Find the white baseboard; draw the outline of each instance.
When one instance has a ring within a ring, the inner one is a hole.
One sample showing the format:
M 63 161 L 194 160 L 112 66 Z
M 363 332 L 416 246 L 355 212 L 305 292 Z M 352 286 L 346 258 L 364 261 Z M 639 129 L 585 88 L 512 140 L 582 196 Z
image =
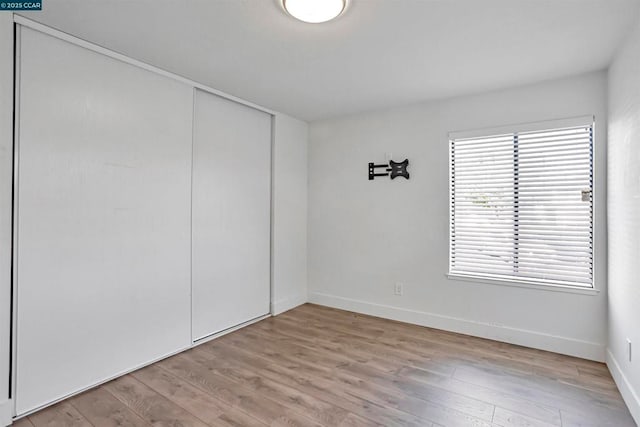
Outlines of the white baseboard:
M 568 355 L 601 362 L 605 362 L 605 345 L 586 341 L 500 325 L 497 325 L 470 320 L 385 305 L 320 293 L 312 292 L 309 295 L 309 302 L 331 307 L 414 324 L 514 344 Z
M 633 418 L 638 425 L 640 425 L 640 397 L 628 379 L 624 374 L 619 364 L 609 349 L 606 350 L 606 363 L 619 390 Z
M 301 294 L 288 297 L 274 302 L 273 307 L 272 313 L 274 316 L 282 313 L 292 309 L 307 302 L 307 294 Z
M 12 424 L 13 412 L 13 400 L 5 400 L 0 403 L 0 426 L 8 426 Z

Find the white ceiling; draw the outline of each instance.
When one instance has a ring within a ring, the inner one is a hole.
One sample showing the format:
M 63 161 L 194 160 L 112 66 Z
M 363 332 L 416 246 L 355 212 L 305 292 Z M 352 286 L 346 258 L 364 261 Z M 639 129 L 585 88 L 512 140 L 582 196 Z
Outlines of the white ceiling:
M 606 68 L 638 13 L 638 0 L 351 0 L 347 11 L 335 21 L 323 24 L 305 24 L 286 16 L 277 0 L 45 0 L 42 12 L 23 13 L 27 17 L 269 108 L 311 121 L 346 114 L 514 86 Z

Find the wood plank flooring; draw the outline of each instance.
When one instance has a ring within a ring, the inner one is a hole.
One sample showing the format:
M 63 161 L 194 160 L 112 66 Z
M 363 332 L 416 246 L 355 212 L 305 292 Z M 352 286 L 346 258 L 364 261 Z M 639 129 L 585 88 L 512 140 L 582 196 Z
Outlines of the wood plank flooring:
M 267 319 L 122 377 L 17 421 L 18 427 L 69 426 L 176 426 L 195 427 L 218 426 L 479 426 L 541 426 L 636 426 L 605 365 L 552 353 L 307 304 L 276 317 Z

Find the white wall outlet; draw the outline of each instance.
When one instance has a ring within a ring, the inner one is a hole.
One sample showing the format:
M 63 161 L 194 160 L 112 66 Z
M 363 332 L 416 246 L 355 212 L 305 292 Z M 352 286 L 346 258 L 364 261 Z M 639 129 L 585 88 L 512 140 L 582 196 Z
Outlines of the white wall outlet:
M 394 294 L 398 296 L 402 296 L 403 294 L 403 284 L 399 282 L 397 282 L 394 287 Z
M 627 339 L 627 343 L 628 359 L 630 363 L 632 360 L 632 343 L 630 339 L 628 337 Z

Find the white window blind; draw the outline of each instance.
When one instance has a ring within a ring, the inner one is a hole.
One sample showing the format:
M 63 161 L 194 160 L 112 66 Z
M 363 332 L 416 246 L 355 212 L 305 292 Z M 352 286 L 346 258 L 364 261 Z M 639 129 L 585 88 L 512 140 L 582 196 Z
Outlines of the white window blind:
M 552 125 L 523 125 L 521 130 L 505 132 L 474 132 L 472 136 L 461 134 L 450 134 L 450 145 L 450 275 L 456 275 L 551 285 L 593 287 L 593 117 L 588 119 L 570 120 L 562 125 L 558 121 Z

